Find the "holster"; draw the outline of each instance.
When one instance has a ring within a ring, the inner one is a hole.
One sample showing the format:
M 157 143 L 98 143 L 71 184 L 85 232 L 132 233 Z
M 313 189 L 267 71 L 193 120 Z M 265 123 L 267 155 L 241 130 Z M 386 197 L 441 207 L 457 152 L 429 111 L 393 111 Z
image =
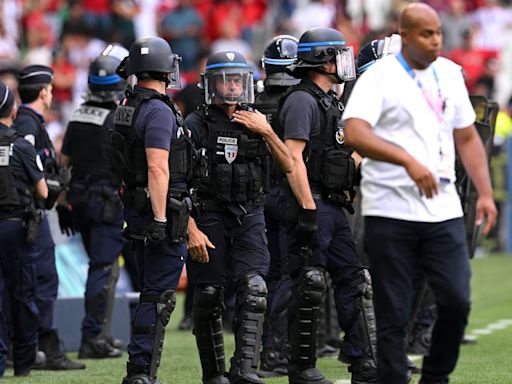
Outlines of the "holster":
M 42 209 L 37 209 L 33 206 L 28 207 L 29 216 L 25 223 L 26 230 L 25 235 L 25 239 L 29 244 L 34 245 L 41 225 L 43 218 L 44 213 Z
M 167 227 L 167 239 L 172 243 L 180 243 L 187 240 L 187 231 L 189 218 L 193 205 L 191 196 L 174 196 L 172 195 L 168 197 L 167 208 L 167 218 L 168 222 Z
M 120 207 L 120 202 L 118 197 L 117 192 L 110 187 L 106 186 L 102 186 L 101 191 L 101 195 L 103 203 L 102 221 L 107 224 L 114 224 L 116 221 Z

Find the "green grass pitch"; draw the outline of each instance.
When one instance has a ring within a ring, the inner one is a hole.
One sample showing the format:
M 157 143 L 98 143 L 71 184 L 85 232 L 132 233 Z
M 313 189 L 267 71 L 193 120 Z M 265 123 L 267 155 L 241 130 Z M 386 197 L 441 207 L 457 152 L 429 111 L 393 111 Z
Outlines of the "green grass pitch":
M 462 347 L 460 359 L 456 370 L 452 377 L 451 384 L 512 384 L 512 324 L 506 325 L 495 324 L 500 320 L 512 319 L 512 255 L 497 255 L 472 260 L 473 273 L 472 284 L 472 310 L 466 334 L 478 334 L 477 344 Z M 177 325 L 182 316 L 183 296 L 179 295 L 177 308 L 168 327 L 163 356 L 158 376 L 162 384 L 180 384 L 201 383 L 201 371 L 193 335 L 189 332 L 177 331 Z M 125 373 L 126 352 L 122 358 L 105 360 L 85 360 L 88 369 L 82 371 L 61 372 L 33 371 L 29 377 L 21 378 L 12 378 L 12 370 L 7 370 L 3 379 L 4 383 L 49 384 L 120 384 Z M 318 366 L 328 378 L 334 381 L 350 379 L 346 365 L 340 363 L 334 358 L 324 358 L 319 360 Z M 233 350 L 233 335 L 225 334 L 226 355 L 228 359 Z M 288 382 L 286 378 L 266 379 L 267 384 L 284 384 Z M 420 379 L 416 374 L 412 383 L 416 383 Z M 487 333 L 485 329 L 490 329 L 490 334 L 480 334 Z M 69 355 L 76 359 L 76 354 Z M 489 328 L 490 323 L 496 325 Z

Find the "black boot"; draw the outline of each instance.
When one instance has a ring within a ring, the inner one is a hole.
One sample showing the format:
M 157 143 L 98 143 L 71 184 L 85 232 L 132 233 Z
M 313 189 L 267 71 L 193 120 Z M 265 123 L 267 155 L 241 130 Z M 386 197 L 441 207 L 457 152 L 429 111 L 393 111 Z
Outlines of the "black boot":
M 351 384 L 372 384 L 377 383 L 377 368 L 373 359 L 374 358 L 361 358 L 356 360 L 348 367 L 348 371 L 351 372 Z
M 123 379 L 122 384 L 161 384 L 157 379 L 149 379 L 149 365 L 139 365 L 127 363 L 127 376 Z
M 267 377 L 286 376 L 288 372 L 287 367 L 288 362 L 287 358 L 283 356 L 281 352 L 271 349 L 265 349 L 261 352 L 260 361 L 260 370 L 256 373 L 261 377 Z
M 82 339 L 78 355 L 78 359 L 91 359 L 112 358 L 116 358 L 121 357 L 122 353 L 119 349 L 115 348 L 105 339 L 100 337 L 94 338 L 84 338 Z
M 36 369 L 49 370 L 72 370 L 85 369 L 85 364 L 70 360 L 60 348 L 60 344 L 57 332 L 52 330 L 51 332 L 39 337 L 39 349 L 46 354 L 46 363 Z

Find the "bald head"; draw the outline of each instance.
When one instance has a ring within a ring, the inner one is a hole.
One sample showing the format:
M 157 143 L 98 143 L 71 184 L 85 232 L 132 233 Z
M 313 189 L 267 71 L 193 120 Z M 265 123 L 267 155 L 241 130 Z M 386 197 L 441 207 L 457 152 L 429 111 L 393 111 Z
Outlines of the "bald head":
M 426 4 L 418 2 L 409 4 L 402 10 L 400 17 L 399 25 L 400 31 L 415 28 L 419 26 L 433 22 L 439 22 L 439 17 L 437 13 L 433 8 Z
M 412 3 L 406 6 L 401 13 L 400 18 L 400 33 L 402 40 L 402 53 L 406 60 L 413 68 L 418 69 L 426 68 L 431 63 L 436 60 L 440 53 L 442 46 L 442 36 L 441 23 L 437 12 L 427 4 L 418 2 Z

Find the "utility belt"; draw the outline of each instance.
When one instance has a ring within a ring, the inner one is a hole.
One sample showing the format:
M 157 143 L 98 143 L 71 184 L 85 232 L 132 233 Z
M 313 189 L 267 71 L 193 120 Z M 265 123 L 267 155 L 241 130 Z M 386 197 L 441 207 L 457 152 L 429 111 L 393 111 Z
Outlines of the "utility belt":
M 78 192 L 82 192 L 76 201 L 80 202 L 89 200 L 90 194 L 92 192 L 98 193 L 103 204 L 102 221 L 107 224 L 116 224 L 118 217 L 119 210 L 121 209 L 121 202 L 119 198 L 118 191 L 111 185 L 103 184 L 105 185 L 90 185 L 86 183 L 78 182 L 73 182 L 70 187 L 72 189 Z
M 346 209 L 350 214 L 354 214 L 354 210 L 351 199 L 347 197 L 345 193 L 335 193 L 326 191 L 322 193 L 312 192 L 312 198 L 318 200 L 322 200 L 330 202 L 335 205 Z
M 242 216 L 253 210 L 255 208 L 263 206 L 265 199 L 263 195 L 258 198 L 241 203 L 231 202 L 220 202 L 216 200 L 208 199 L 199 199 L 199 201 L 196 205 L 197 209 L 199 215 L 204 212 L 230 212 L 235 214 L 235 216 Z M 234 207 L 239 208 L 240 212 L 239 215 L 232 209 L 229 207 Z
M 189 217 L 193 207 L 193 203 L 192 196 L 187 192 L 171 189 L 168 193 L 166 207 L 167 229 L 167 238 L 170 243 L 180 243 L 187 240 L 187 230 Z M 138 187 L 134 189 L 123 189 L 121 196 L 122 202 L 127 207 L 135 209 L 139 215 L 144 215 L 152 212 L 151 203 L 149 196 L 149 191 L 147 187 Z

